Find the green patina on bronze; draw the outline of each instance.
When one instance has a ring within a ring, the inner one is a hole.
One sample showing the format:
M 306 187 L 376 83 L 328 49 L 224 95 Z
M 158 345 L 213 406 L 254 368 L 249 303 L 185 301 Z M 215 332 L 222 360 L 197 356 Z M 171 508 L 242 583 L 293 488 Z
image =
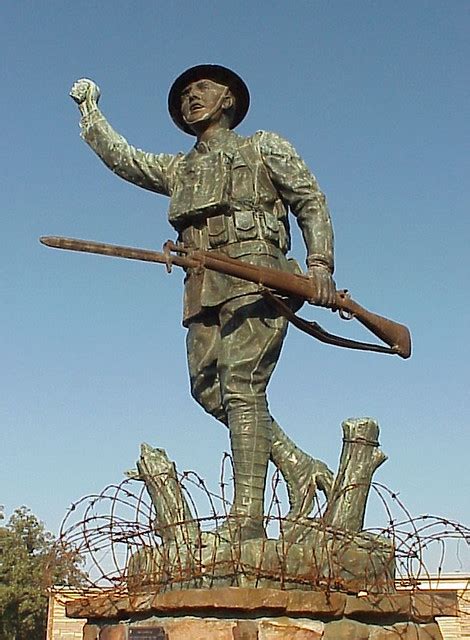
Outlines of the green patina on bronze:
M 98 107 L 99 89 L 91 80 L 83 79 L 74 84 L 71 94 L 81 110 L 82 136 L 108 167 L 121 177 L 143 188 L 170 197 L 169 220 L 187 247 L 202 250 L 214 250 L 253 264 L 291 271 L 293 266 L 286 256 L 290 243 L 288 210 L 294 215 L 305 242 L 309 275 L 315 282 L 319 305 L 331 305 L 335 294 L 333 271 L 333 233 L 325 197 L 312 174 L 290 143 L 276 134 L 262 131 L 245 138 L 231 130 L 245 115 L 249 101 L 247 87 L 235 73 L 216 65 L 204 65 L 190 69 L 177 79 L 170 92 L 169 107 L 173 119 L 180 128 L 196 137 L 196 145 L 187 153 L 178 155 L 145 152 L 131 145 L 111 127 Z M 296 519 L 310 512 L 317 487 L 328 495 L 334 478 L 328 468 L 296 447 L 268 412 L 266 389 L 280 354 L 286 331 L 286 319 L 262 297 L 256 284 L 204 269 L 188 269 L 185 282 L 183 323 L 188 328 L 187 347 L 192 396 L 203 408 L 229 428 L 234 466 L 235 496 L 230 516 L 218 534 L 242 540 L 265 537 L 263 526 L 263 509 L 267 467 L 270 458 L 279 469 L 287 482 L 291 509 L 288 517 Z

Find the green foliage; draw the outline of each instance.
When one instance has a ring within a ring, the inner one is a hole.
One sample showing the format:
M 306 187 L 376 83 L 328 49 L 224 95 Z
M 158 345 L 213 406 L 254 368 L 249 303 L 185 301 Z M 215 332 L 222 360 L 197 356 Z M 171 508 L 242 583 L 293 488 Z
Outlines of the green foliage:
M 64 584 L 78 587 L 83 581 L 84 575 L 80 568 L 81 560 L 77 553 L 63 546 L 54 544 L 53 536 L 45 530 L 44 524 L 37 519 L 26 507 L 17 508 L 5 526 L 0 526 L 0 640 L 20 640 L 41 639 L 45 637 L 47 610 L 47 588 L 54 584 Z

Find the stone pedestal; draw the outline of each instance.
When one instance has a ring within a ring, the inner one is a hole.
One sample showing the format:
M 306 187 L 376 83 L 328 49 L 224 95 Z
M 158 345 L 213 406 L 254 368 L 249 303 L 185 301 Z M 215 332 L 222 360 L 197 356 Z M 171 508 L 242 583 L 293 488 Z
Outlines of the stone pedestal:
M 72 602 L 67 605 L 67 616 L 88 619 L 84 629 L 84 640 L 351 640 L 443 640 L 435 620 L 436 616 L 457 616 L 457 599 L 454 593 L 431 594 L 423 592 L 357 596 L 336 592 L 237 588 L 181 590 L 157 594 L 151 592 L 131 595 L 110 592 L 90 598 Z

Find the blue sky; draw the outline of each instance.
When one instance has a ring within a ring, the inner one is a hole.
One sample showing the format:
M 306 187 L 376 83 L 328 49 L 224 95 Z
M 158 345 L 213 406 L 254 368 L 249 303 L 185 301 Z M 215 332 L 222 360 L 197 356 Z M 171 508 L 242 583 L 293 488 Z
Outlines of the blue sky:
M 181 312 L 181 273 L 166 275 L 161 267 L 49 250 L 38 243 L 39 235 L 64 235 L 158 249 L 173 233 L 166 220 L 167 200 L 121 181 L 100 163 L 79 137 L 78 110 L 67 94 L 75 78 L 90 76 L 102 87 L 101 107 L 113 125 L 134 144 L 152 152 L 189 150 L 193 140 L 174 127 L 166 111 L 167 90 L 179 72 L 196 63 L 217 62 L 233 68 L 246 80 L 252 95 L 251 111 L 237 131 L 247 135 L 259 129 L 276 131 L 291 141 L 317 177 L 328 198 L 336 235 L 336 281 L 367 308 L 410 325 L 415 343 L 412 360 L 340 350 L 320 344 L 291 329 L 269 391 L 271 411 L 299 445 L 336 468 L 341 446 L 340 422 L 347 417 L 374 416 L 380 422 L 382 447 L 390 458 L 375 478 L 397 492 L 413 514 L 433 513 L 469 524 L 469 356 L 468 249 L 470 236 L 468 184 L 470 7 L 467 1 L 335 1 L 258 2 L 76 1 L 3 2 L 0 9 L 3 152 L 0 156 L 2 243 L 0 263 L 2 359 L 0 502 L 8 512 L 25 503 L 55 532 L 70 502 L 120 480 L 124 470 L 133 466 L 141 441 L 165 448 L 181 469 L 195 469 L 216 490 L 221 457 L 228 448 L 227 433 L 202 411 L 189 396 Z M 360 329 L 340 321 L 326 311 L 307 308 L 304 314 L 352 337 L 366 337 Z M 303 263 L 305 251 L 296 233 L 294 254 Z M 383 514 L 372 509 L 367 523 L 380 525 Z M 464 569 L 457 559 L 450 568 Z

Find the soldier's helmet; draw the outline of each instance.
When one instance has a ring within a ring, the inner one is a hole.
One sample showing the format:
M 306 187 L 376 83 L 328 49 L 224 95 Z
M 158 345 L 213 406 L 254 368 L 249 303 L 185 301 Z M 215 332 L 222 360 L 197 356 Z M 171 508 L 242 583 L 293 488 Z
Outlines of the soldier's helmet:
M 201 64 L 188 69 L 178 76 L 171 87 L 168 97 L 168 106 L 169 112 L 175 124 L 188 134 L 195 135 L 190 128 L 185 122 L 181 113 L 181 93 L 191 83 L 203 79 L 208 79 L 228 87 L 232 93 L 235 99 L 235 106 L 230 128 L 234 128 L 244 119 L 249 108 L 250 98 L 249 91 L 244 81 L 233 71 L 223 66 L 214 64 Z

